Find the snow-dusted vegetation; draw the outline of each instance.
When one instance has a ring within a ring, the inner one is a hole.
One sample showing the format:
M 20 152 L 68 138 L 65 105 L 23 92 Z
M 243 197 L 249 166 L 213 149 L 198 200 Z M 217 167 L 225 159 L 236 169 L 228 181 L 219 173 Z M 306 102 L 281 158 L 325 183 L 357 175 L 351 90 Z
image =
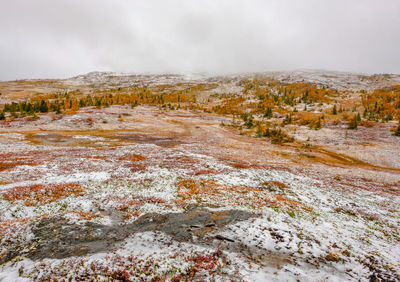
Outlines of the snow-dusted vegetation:
M 305 72 L 250 74 L 229 77 L 132 75 L 108 73 L 94 73 L 65 80 L 1 82 L 0 161 L 0 280 L 112 280 L 135 281 L 141 280 L 168 281 L 192 280 L 299 281 L 396 281 L 400 279 L 400 136 L 400 92 L 398 76 L 361 76 L 352 74 Z M 32 94 L 19 96 L 22 89 Z

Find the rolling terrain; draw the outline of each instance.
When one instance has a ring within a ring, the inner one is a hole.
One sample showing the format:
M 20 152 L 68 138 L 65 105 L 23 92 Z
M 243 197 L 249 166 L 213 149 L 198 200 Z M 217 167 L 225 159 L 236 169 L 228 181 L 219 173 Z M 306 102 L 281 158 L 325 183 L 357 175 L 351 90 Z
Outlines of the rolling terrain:
M 81 280 L 163 281 L 198 280 L 277 281 L 400 281 L 400 75 L 365 75 L 336 72 L 302 70 L 293 72 L 251 73 L 225 76 L 128 74 L 95 72 L 67 79 L 0 81 L 0 280 L 42 281 L 70 279 Z

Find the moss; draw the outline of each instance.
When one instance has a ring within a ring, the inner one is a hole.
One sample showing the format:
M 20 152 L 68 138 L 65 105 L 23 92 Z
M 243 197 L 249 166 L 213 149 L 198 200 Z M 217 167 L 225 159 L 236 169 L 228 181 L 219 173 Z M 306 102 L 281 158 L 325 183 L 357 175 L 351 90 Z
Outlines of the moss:
M 287 213 L 290 217 L 295 218 L 296 217 L 296 213 L 293 211 L 289 211 L 291 210 L 287 211 Z
M 341 181 L 342 179 L 343 178 L 339 175 L 336 175 L 334 178 L 334 180 Z
M 324 258 L 328 261 L 337 262 L 343 260 L 340 257 L 340 255 L 336 253 L 331 252 Z
M 344 250 L 343 252 L 343 256 L 344 255 L 348 257 L 351 255 L 350 251 L 348 250 Z

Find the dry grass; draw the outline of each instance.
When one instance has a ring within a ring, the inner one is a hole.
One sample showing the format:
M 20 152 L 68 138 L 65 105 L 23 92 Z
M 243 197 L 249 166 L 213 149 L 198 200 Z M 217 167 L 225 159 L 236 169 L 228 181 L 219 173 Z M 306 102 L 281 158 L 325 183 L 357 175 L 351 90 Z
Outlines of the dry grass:
M 78 211 L 77 213 L 79 216 L 81 220 L 91 220 L 95 218 L 104 217 L 100 214 L 95 214 L 90 212 Z
M 142 156 L 137 154 L 133 154 L 133 155 L 122 157 L 121 157 L 117 160 L 125 160 L 133 162 L 136 162 L 145 160 L 146 158 Z
M 312 212 L 311 208 L 299 202 L 289 199 L 283 195 L 267 192 L 263 189 L 247 187 L 222 185 L 207 180 L 188 179 L 176 182 L 177 188 L 177 192 L 178 198 L 175 202 L 179 205 L 189 202 L 194 199 L 200 198 L 204 200 L 210 197 L 220 201 L 229 200 L 230 205 L 245 205 L 256 206 L 259 208 L 265 207 L 280 208 L 285 208 L 294 211 L 303 211 Z M 283 189 L 288 189 L 288 186 L 283 183 L 277 181 L 273 181 L 272 184 Z
M 0 171 L 2 171 L 12 169 L 18 166 L 22 166 L 24 165 L 31 166 L 35 166 L 40 165 L 43 163 L 41 162 L 30 159 L 20 158 L 9 159 L 12 158 L 13 158 L 13 154 L 1 154 L 0 157 L 1 158 L 0 163 Z
M 242 163 L 234 162 L 236 163 L 230 163 L 228 164 L 234 168 L 244 169 L 248 169 L 250 166 L 246 164 Z

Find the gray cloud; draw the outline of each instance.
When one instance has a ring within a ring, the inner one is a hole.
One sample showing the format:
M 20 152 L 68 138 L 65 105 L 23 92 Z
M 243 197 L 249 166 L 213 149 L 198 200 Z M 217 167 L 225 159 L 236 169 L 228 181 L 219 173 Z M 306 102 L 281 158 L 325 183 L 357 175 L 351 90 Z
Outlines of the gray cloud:
M 400 16 L 400 0 L 273 0 L 267 1 L 236 0 L 205 1 L 185 0 L 158 1 L 98 0 L 5 0 L 0 3 L 0 80 L 43 77 L 65 77 L 96 70 L 139 72 L 201 72 L 226 73 L 256 71 L 287 70 L 301 68 L 314 68 L 373 73 L 383 72 L 400 73 Z

